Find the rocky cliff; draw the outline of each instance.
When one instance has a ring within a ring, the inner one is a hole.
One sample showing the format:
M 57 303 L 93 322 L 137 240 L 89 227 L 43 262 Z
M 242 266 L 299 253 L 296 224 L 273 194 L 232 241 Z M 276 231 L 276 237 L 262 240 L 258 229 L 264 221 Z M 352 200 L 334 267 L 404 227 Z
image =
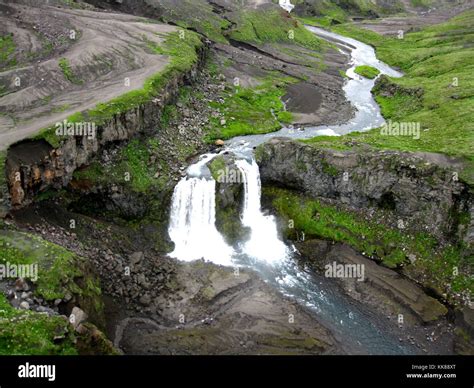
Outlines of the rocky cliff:
M 404 228 L 429 232 L 441 240 L 460 239 L 471 245 L 473 241 L 473 229 L 468 220 L 473 218 L 472 211 L 473 196 L 468 185 L 460 180 L 450 168 L 453 162 L 440 155 L 424 153 L 409 153 L 368 149 L 357 149 L 337 150 L 317 148 L 300 142 L 280 138 L 274 139 L 263 145 L 256 151 L 263 183 L 290 188 L 306 194 L 311 197 L 332 200 L 357 210 L 372 209 L 384 209 L 394 216 L 395 226 L 402 224 Z
M 50 187 L 58 189 L 67 185 L 72 179 L 74 171 L 92 160 L 95 155 L 109 145 L 117 142 L 126 141 L 139 134 L 154 130 L 158 127 L 165 106 L 171 103 L 176 99 L 180 86 L 191 82 L 196 78 L 203 63 L 207 52 L 207 46 L 203 45 L 199 50 L 198 61 L 186 72 L 179 73 L 168 80 L 159 97 L 141 104 L 127 111 L 115 114 L 97 127 L 97 135 L 93 138 L 85 137 L 66 137 L 58 147 L 54 147 L 45 140 L 26 140 L 13 145 L 9 148 L 6 159 L 6 182 L 8 186 L 9 198 L 2 198 L 3 203 L 18 208 L 30 203 L 34 195 Z

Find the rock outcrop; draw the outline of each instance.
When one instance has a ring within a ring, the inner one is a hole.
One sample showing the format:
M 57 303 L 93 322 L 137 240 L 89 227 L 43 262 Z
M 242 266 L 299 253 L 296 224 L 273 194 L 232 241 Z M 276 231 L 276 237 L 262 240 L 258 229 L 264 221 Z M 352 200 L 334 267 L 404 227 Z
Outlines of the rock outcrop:
M 429 232 L 441 240 L 454 239 L 458 241 L 463 238 L 472 245 L 472 223 L 466 222 L 471 216 L 473 197 L 468 185 L 458 178 L 456 171 L 458 166 L 455 161 L 441 155 L 424 153 L 411 153 L 366 149 L 335 150 L 318 148 L 307 144 L 282 138 L 275 138 L 259 147 L 256 152 L 263 183 L 277 185 L 302 192 L 311 197 L 332 200 L 357 210 L 370 209 L 385 209 L 392 213 L 396 219 L 402 220 L 405 228 Z
M 50 187 L 58 189 L 67 186 L 72 179 L 74 171 L 92 160 L 98 153 L 109 145 L 122 141 L 126 141 L 138 134 L 153 130 L 159 125 L 164 107 L 176 100 L 180 86 L 193 81 L 197 76 L 206 56 L 208 46 L 204 45 L 200 49 L 198 61 L 186 72 L 180 73 L 171 78 L 163 88 L 158 99 L 151 100 L 129 110 L 115 115 L 97 128 L 97 134 L 94 138 L 82 137 L 68 137 L 56 149 L 44 140 L 26 140 L 11 146 L 7 153 L 6 164 L 6 174 L 11 203 L 13 207 L 22 207 L 30 203 L 35 194 Z
M 295 244 L 299 251 L 312 267 L 324 273 L 326 266 L 334 263 L 353 266 L 360 266 L 364 268 L 364 274 L 363 279 L 341 279 L 337 280 L 346 293 L 355 299 L 371 305 L 385 314 L 391 316 L 393 320 L 398 320 L 398 314 L 403 313 L 405 317 L 404 322 L 410 324 L 409 314 L 416 321 L 426 324 L 436 320 L 448 313 L 446 307 L 433 298 L 425 294 L 422 289 L 393 270 L 383 267 L 359 254 L 353 249 L 345 244 L 338 244 L 332 245 L 326 241 L 318 240 L 309 240 Z
M 242 175 L 235 163 L 235 155 L 231 154 L 225 154 L 214 158 L 208 165 L 212 175 L 216 182 L 216 227 L 229 244 L 233 245 L 245 238 L 249 232 L 247 228 L 243 227 L 241 220 L 241 212 L 243 207 L 244 195 L 244 184 Z

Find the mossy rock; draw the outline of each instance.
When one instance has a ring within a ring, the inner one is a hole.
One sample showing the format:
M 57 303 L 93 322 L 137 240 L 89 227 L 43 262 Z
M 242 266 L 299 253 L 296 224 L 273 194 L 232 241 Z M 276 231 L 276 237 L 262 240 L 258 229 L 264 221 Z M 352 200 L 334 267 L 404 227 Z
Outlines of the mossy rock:
M 361 76 L 369 79 L 373 79 L 377 77 L 380 73 L 381 72 L 377 69 L 373 67 L 365 65 L 361 65 L 363 66 L 358 66 L 354 69 L 355 73 Z
M 90 323 L 83 323 L 81 327 L 80 333 L 77 338 L 77 342 L 76 346 L 79 354 L 82 355 L 120 355 L 120 353 L 113 345 L 111 341 L 107 338 L 103 332 L 99 330 L 96 326 Z
M 75 299 L 75 303 L 87 312 L 92 321 L 102 327 L 105 323 L 100 285 L 90 265 L 85 259 L 62 247 L 47 241 L 38 236 L 27 233 L 9 230 L 0 230 L 0 264 L 12 264 L 37 265 L 38 270 L 37 279 L 28 279 L 33 283 L 35 296 L 42 298 L 49 302 L 65 298 L 68 294 Z
M 216 181 L 216 227 L 229 244 L 233 245 L 240 241 L 245 240 L 250 231 L 242 225 L 241 218 L 241 213 L 243 208 L 244 194 L 244 187 L 242 174 L 235 164 L 235 157 L 232 155 L 220 155 L 207 164 L 212 176 Z
M 72 328 L 64 317 L 56 316 L 49 316 L 34 312 L 22 310 L 18 310 L 11 306 L 3 294 L 0 294 L 0 355 L 76 355 L 77 351 L 75 347 L 75 337 Z

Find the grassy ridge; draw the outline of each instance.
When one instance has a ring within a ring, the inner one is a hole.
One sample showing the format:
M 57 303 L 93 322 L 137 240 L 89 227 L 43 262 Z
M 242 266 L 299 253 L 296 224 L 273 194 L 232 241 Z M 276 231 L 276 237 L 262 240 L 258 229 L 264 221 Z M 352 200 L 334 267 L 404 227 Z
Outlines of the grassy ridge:
M 470 183 L 474 182 L 474 48 L 474 11 L 469 11 L 452 19 L 446 23 L 426 28 L 421 31 L 406 34 L 404 39 L 385 37 L 373 32 L 359 29 L 350 24 L 333 27 L 334 31 L 361 40 L 374 46 L 380 59 L 403 70 L 406 75 L 400 79 L 395 79 L 391 81 L 406 88 L 423 88 L 424 96 L 415 104 L 410 96 L 396 95 L 388 97 L 378 94 L 376 98 L 381 107 L 384 117 L 397 122 L 419 122 L 422 129 L 421 138 L 417 140 L 410 137 L 392 136 L 381 136 L 378 128 L 365 133 L 355 133 L 335 139 L 314 139 L 309 142 L 320 143 L 320 142 L 341 144 L 353 140 L 369 144 L 375 147 L 389 149 L 436 152 L 463 158 L 466 166 L 460 173 L 463 178 Z
M 84 271 L 82 259 L 64 248 L 49 242 L 39 237 L 25 233 L 13 231 L 0 230 L 0 264 L 38 265 L 38 277 L 34 284 L 34 295 L 52 303 L 55 299 L 63 299 L 67 293 L 80 298 L 82 307 L 87 309 L 89 314 L 101 314 L 103 307 L 100 297 L 101 293 L 98 282 Z M 68 321 L 58 316 L 49 316 L 31 311 L 17 310 L 8 302 L 3 293 L 0 293 L 0 355 L 13 355 L 26 354 L 47 355 L 51 354 L 60 355 L 77 354 L 74 335 L 70 329 Z
M 88 296 L 94 298 L 100 295 L 100 290 L 97 283 L 93 282 L 87 283 L 83 289 L 78 286 L 74 281 L 78 278 L 83 278 L 84 274 L 82 271 L 82 259 L 64 248 L 61 247 L 36 236 L 18 232 L 1 230 L 0 233 L 0 264 L 38 264 L 38 278 L 35 291 L 36 295 L 43 298 L 48 301 L 52 301 L 64 298 L 66 293 Z M 99 310 L 102 307 L 97 306 Z
M 348 21 L 350 15 L 356 15 L 369 17 L 376 15 L 386 15 L 401 12 L 405 9 L 399 0 L 394 0 L 389 2 L 385 2 L 369 0 L 345 0 L 341 1 L 327 0 L 293 0 L 292 4 L 300 4 L 304 2 L 306 5 L 303 9 L 300 14 L 303 20 L 307 17 L 308 24 L 317 23 L 322 26 L 329 26 L 342 23 Z
M 229 37 L 235 40 L 240 41 L 258 44 L 271 43 L 284 43 L 295 44 L 313 50 L 320 51 L 323 46 L 323 42 L 312 33 L 305 28 L 299 21 L 284 11 L 281 10 L 261 11 L 248 10 L 243 12 L 240 16 L 240 21 L 235 29 L 232 30 Z

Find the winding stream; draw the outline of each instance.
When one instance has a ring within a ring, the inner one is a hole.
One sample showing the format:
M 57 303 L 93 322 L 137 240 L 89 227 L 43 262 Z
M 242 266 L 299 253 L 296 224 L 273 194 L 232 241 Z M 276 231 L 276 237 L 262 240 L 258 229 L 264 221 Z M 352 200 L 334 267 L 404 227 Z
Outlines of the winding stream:
M 251 229 L 250 239 L 232 247 L 227 245 L 215 226 L 216 204 L 215 193 L 216 185 L 206 165 L 216 154 L 203 154 L 198 162 L 188 168 L 187 175 L 177 185 L 173 196 L 170 220 L 169 234 L 175 245 L 175 251 L 170 255 L 185 262 L 203 258 L 217 264 L 250 268 L 258 273 L 262 279 L 285 295 L 295 300 L 315 313 L 315 317 L 330 330 L 346 352 L 352 354 L 410 354 L 416 351 L 408 345 L 401 343 L 393 333 L 393 326 L 361 305 L 354 302 L 340 292 L 332 281 L 299 267 L 294 256 L 296 248 L 286 245 L 279 237 L 275 219 L 261 211 L 261 186 L 259 170 L 253 156 L 253 148 L 273 137 L 282 136 L 300 139 L 323 135 L 339 136 L 354 131 L 361 131 L 381 126 L 384 120 L 371 93 L 375 80 L 364 79 L 353 72 L 357 65 L 369 65 L 392 77 L 400 77 L 399 73 L 377 59 L 373 48 L 363 43 L 318 28 L 307 27 L 314 33 L 335 43 L 351 57 L 351 68 L 347 71 L 348 81 L 344 87 L 347 98 L 357 109 L 354 119 L 342 125 L 313 127 L 300 131 L 289 128 L 265 135 L 255 135 L 235 138 L 228 142 L 224 151 L 233 153 L 240 158 L 236 163 L 244 179 L 245 195 L 244 207 L 241 218 L 243 225 Z

